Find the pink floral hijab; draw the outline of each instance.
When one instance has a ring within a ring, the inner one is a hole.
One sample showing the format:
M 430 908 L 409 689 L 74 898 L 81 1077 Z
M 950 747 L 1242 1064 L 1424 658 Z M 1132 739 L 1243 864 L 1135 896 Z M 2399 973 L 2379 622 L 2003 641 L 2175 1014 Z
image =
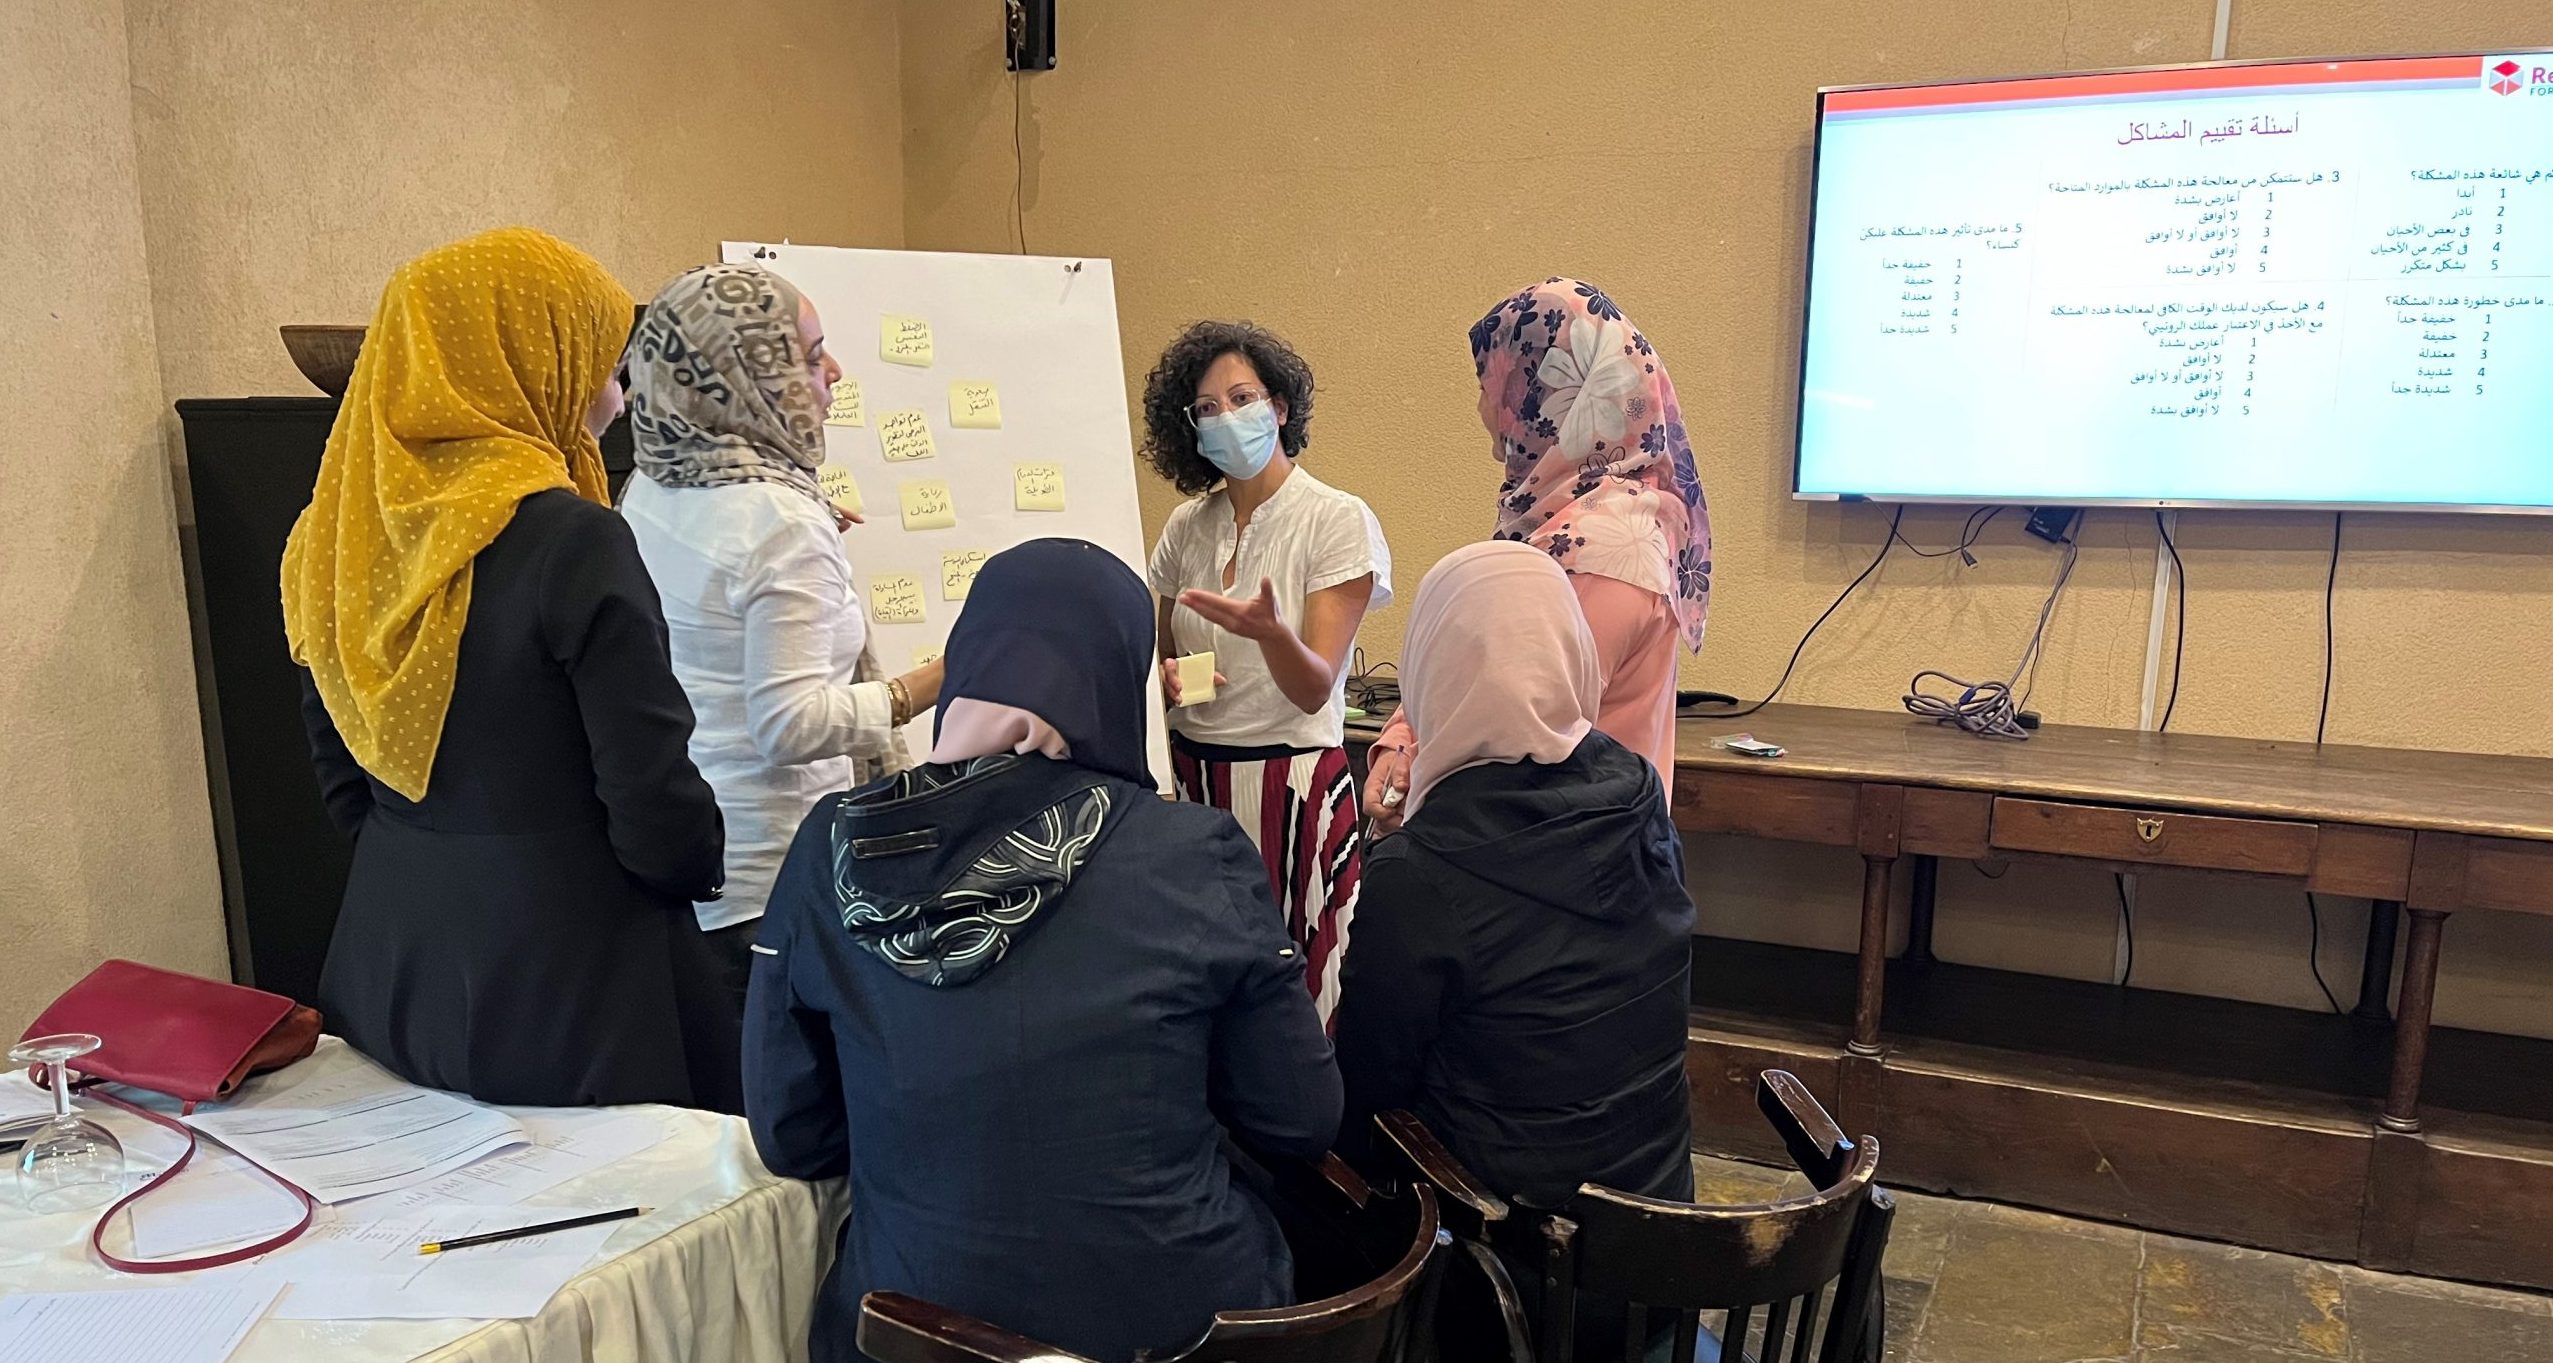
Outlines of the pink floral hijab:
M 1700 649 L 1710 591 L 1711 541 L 1707 509 L 1672 381 L 1650 344 L 1601 290 L 1578 280 L 1554 277 L 1501 301 L 1470 330 L 1470 343 L 1481 385 L 1480 413 L 1505 467 L 1494 539 L 1524 542 L 1548 553 L 1567 571 L 1614 578 L 1673 599 L 1687 648 Z

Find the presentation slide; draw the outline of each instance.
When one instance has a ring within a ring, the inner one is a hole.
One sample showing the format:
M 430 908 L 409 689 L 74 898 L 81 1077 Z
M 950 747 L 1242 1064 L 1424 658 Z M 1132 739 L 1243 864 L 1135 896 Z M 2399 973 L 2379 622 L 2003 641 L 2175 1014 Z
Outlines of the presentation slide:
M 2553 509 L 2553 54 L 2222 66 L 1824 93 L 1821 106 L 1796 482 L 1800 496 L 2069 504 L 2272 503 Z

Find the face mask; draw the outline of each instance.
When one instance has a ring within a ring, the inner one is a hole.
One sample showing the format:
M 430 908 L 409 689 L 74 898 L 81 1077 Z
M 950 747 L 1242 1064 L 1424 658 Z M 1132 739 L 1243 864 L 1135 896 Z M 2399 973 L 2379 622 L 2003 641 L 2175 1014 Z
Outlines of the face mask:
M 1272 401 L 1261 401 L 1196 422 L 1199 452 L 1229 480 L 1245 480 L 1263 471 L 1279 448 L 1279 423 Z

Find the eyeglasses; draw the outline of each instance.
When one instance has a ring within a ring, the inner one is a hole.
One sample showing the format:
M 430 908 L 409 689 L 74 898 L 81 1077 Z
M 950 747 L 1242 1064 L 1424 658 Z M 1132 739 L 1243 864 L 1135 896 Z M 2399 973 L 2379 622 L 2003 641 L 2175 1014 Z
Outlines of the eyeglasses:
M 1192 427 L 1205 420 L 1268 401 L 1270 395 L 1264 391 L 1252 389 L 1241 389 L 1229 394 L 1228 398 L 1208 397 L 1199 399 L 1182 409 Z

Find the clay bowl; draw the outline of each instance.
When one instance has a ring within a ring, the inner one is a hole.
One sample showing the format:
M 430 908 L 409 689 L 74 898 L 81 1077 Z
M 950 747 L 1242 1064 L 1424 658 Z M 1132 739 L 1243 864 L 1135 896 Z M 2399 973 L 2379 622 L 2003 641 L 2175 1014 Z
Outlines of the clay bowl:
M 342 397 L 350 382 L 367 327 L 359 325 L 284 325 L 278 329 L 286 350 L 301 373 L 318 388 L 332 397 Z

